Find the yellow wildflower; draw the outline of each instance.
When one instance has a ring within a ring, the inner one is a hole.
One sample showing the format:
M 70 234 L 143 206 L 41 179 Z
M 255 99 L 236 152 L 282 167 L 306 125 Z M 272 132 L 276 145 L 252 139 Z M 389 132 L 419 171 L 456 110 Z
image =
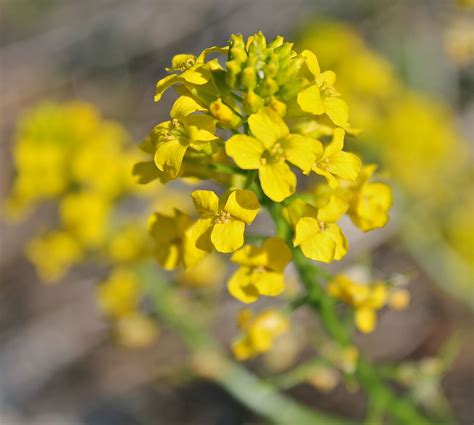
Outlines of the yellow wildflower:
M 327 180 L 328 184 L 331 188 L 335 188 L 339 185 L 338 178 L 352 181 L 356 180 L 361 168 L 361 162 L 358 156 L 352 153 L 344 152 L 343 150 L 344 131 L 341 129 L 335 129 L 331 141 L 318 156 L 312 168 L 314 172 L 325 177 Z
M 34 264 L 41 279 L 47 282 L 52 282 L 62 277 L 69 267 L 81 260 L 83 253 L 80 245 L 71 234 L 63 231 L 55 231 L 49 233 L 42 237 L 36 238 L 31 241 L 28 246 L 26 252 L 28 259 Z
M 386 184 L 379 182 L 368 182 L 376 169 L 376 165 L 368 165 L 363 168 L 355 185 L 350 189 L 351 195 L 349 203 L 349 207 L 348 214 L 355 225 L 363 231 L 367 231 L 385 226 L 389 218 L 388 211 L 392 204 L 392 195 L 391 188 Z
M 107 222 L 111 207 L 110 202 L 102 196 L 98 194 L 88 192 L 70 193 L 62 199 L 59 206 L 60 217 L 64 227 L 74 235 L 76 236 L 78 241 L 86 247 L 98 247 L 103 241 L 106 236 Z
M 215 254 L 212 254 L 205 257 L 195 265 L 188 268 L 178 275 L 177 279 L 177 283 L 186 287 L 199 288 L 210 288 L 222 283 L 227 269 L 227 265 L 220 257 Z
M 187 234 L 192 241 L 197 250 L 198 249 L 211 252 L 213 247 L 218 251 L 225 253 L 232 252 L 241 247 L 244 242 L 244 234 L 245 224 L 251 224 L 258 213 L 260 206 L 256 196 L 252 191 L 246 190 L 235 190 L 219 198 L 214 192 L 205 190 L 197 190 L 192 193 L 193 202 L 195 207 L 200 214 L 200 217 Z
M 176 178 L 180 171 L 184 156 L 187 150 L 191 149 L 196 152 L 205 152 L 210 153 L 212 150 L 212 143 L 217 141 L 218 137 L 215 134 L 215 119 L 209 115 L 203 114 L 192 114 L 193 112 L 206 110 L 190 97 L 186 96 L 182 96 L 177 99 L 170 113 L 172 119 L 156 126 L 142 144 L 141 146 L 144 151 L 154 155 L 154 161 L 157 168 L 171 179 Z
M 336 125 L 344 128 L 349 126 L 348 119 L 348 106 L 343 100 L 339 98 L 339 94 L 334 87 L 336 76 L 334 72 L 330 71 L 321 72 L 317 58 L 315 54 L 308 50 L 304 50 L 301 54 L 305 59 L 306 69 L 311 78 L 311 85 L 298 93 L 297 98 L 298 104 L 303 111 L 316 115 L 326 114 Z
M 125 316 L 133 312 L 137 309 L 139 298 L 139 283 L 135 274 L 129 269 L 121 267 L 116 267 L 111 273 L 108 278 L 97 287 L 97 301 L 99 306 L 106 315 L 117 318 Z
M 328 263 L 332 261 L 341 259 L 347 253 L 347 240 L 339 227 L 336 223 L 344 214 L 347 210 L 348 206 L 347 202 L 342 198 L 332 195 L 326 205 L 319 209 L 312 206 L 313 205 L 306 204 L 300 218 L 296 222 L 295 229 L 294 246 L 299 246 L 305 256 L 314 260 Z
M 135 312 L 120 318 L 113 324 L 115 336 L 118 343 L 127 348 L 141 348 L 146 347 L 153 343 L 159 337 L 159 329 L 155 321 L 151 318 L 139 312 Z
M 190 54 L 178 54 L 173 57 L 171 68 L 165 69 L 169 72 L 172 72 L 172 74 L 161 79 L 157 83 L 156 88 L 155 101 L 159 101 L 164 92 L 170 87 L 180 83 L 189 86 L 200 86 L 208 83 L 211 77 L 209 64 L 205 62 L 208 55 L 215 52 L 223 53 L 227 53 L 227 48 L 215 47 L 216 46 L 205 49 L 197 56 Z
M 411 297 L 410 293 L 407 289 L 399 288 L 395 288 L 390 290 L 388 295 L 388 299 L 387 303 L 390 308 L 394 310 L 403 310 L 409 305 Z
M 232 256 L 232 261 L 240 265 L 239 269 L 235 272 L 228 282 L 228 288 L 230 293 L 236 298 L 245 303 L 250 303 L 258 300 L 259 296 L 275 296 L 280 295 L 284 288 L 284 280 L 283 271 L 291 260 L 292 256 L 291 251 L 283 240 L 276 237 L 265 239 L 261 247 L 247 245 L 235 252 Z
M 232 350 L 236 358 L 240 360 L 245 360 L 259 355 L 269 350 L 272 346 L 274 341 L 278 336 L 287 331 L 289 326 L 288 319 L 283 314 L 276 310 L 272 309 L 264 311 L 255 316 L 249 309 L 242 309 L 237 318 L 239 329 L 245 333 L 232 344 Z
M 248 122 L 253 137 L 242 134 L 232 136 L 225 144 L 226 153 L 231 156 L 240 168 L 248 170 L 258 170 L 260 183 L 265 194 L 274 201 L 280 202 L 295 192 L 296 186 L 296 177 L 289 167 L 288 162 L 298 167 L 305 173 L 309 173 L 318 153 L 322 151 L 322 146 L 319 141 L 297 134 L 290 134 L 288 127 L 282 118 L 273 110 L 269 108 L 264 108 L 249 117 Z
M 355 310 L 355 323 L 357 327 L 362 333 L 371 333 L 375 328 L 377 320 L 376 311 L 380 309 L 385 305 L 387 298 L 387 292 L 386 285 L 382 282 L 378 281 L 371 284 L 359 284 L 354 282 L 347 275 L 336 275 L 329 283 L 327 289 L 328 293 L 347 304 L 352 305 Z
M 172 216 L 156 213 L 151 216 L 149 220 L 149 232 L 155 241 L 154 253 L 159 263 L 164 269 L 169 270 L 175 269 L 183 262 L 187 268 L 194 265 L 205 255 L 206 251 L 201 249 L 193 244 L 188 243 L 186 236 L 186 232 L 192 226 L 192 220 L 188 215 L 175 208 Z

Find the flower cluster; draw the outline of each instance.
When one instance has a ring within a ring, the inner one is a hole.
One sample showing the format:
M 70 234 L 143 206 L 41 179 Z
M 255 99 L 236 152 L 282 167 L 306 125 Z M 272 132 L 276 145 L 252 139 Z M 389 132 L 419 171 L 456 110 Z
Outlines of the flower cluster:
M 211 252 L 232 253 L 231 260 L 239 266 L 228 282 L 229 293 L 244 303 L 253 303 L 263 296 L 272 297 L 280 295 L 285 290 L 284 271 L 292 258 L 294 250 L 300 249 L 307 258 L 327 263 L 340 259 L 347 253 L 348 243 L 338 221 L 347 214 L 356 226 L 365 231 L 384 226 L 388 219 L 388 210 L 391 205 L 391 190 L 385 183 L 372 181 L 375 165 L 363 166 L 359 156 L 346 150 L 344 144 L 345 134 L 355 134 L 349 123 L 349 108 L 335 87 L 336 75 L 331 71 L 321 71 L 316 55 L 308 50 L 298 52 L 280 36 L 268 43 L 261 32 L 244 39 L 241 35 L 232 35 L 227 46 L 207 48 L 198 55 L 180 54 L 172 58 L 169 74 L 157 82 L 155 100 L 160 101 L 167 90 L 173 87 L 178 96 L 171 109 L 169 119 L 155 126 L 140 146 L 150 158 L 135 165 L 134 173 L 142 184 L 157 179 L 164 183 L 181 178 L 193 178 L 193 182 L 211 180 L 221 188 L 217 193 L 211 190 L 194 190 L 191 195 L 196 214 L 191 214 L 176 208 L 171 215 L 157 212 L 150 218 L 149 229 L 155 243 L 154 253 L 161 266 L 167 270 L 194 267 Z M 233 346 L 238 358 L 248 358 L 269 348 L 273 337 L 287 329 L 269 313 L 261 313 L 265 319 L 247 319 L 241 327 L 247 335 Z M 265 237 L 253 235 L 260 245 L 246 245 L 246 230 L 264 208 L 270 211 L 276 206 L 281 206 L 290 234 Z

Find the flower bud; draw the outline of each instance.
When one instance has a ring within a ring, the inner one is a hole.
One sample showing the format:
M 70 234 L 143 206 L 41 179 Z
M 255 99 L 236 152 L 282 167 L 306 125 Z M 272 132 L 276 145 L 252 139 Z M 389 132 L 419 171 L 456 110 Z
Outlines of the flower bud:
M 237 81 L 241 68 L 240 64 L 235 60 L 231 60 L 226 63 L 227 67 L 227 71 L 226 80 L 230 87 L 235 87 L 238 83 Z
M 249 90 L 245 97 L 245 98 L 242 105 L 245 113 L 250 114 L 257 112 L 260 108 L 264 106 L 264 102 L 262 98 L 255 93 L 254 91 L 250 90 Z
M 223 103 L 220 98 L 210 104 L 209 109 L 210 113 L 218 120 L 224 125 L 228 127 L 235 128 L 239 126 L 241 122 L 240 118 L 230 107 Z
M 279 87 L 275 80 L 273 78 L 269 77 L 265 77 L 260 86 L 259 87 L 259 94 L 264 97 L 272 95 L 278 91 Z
M 241 77 L 241 83 L 243 88 L 248 90 L 252 90 L 256 87 L 257 83 L 257 80 L 256 71 L 254 67 L 247 66 L 247 67 L 243 69 Z

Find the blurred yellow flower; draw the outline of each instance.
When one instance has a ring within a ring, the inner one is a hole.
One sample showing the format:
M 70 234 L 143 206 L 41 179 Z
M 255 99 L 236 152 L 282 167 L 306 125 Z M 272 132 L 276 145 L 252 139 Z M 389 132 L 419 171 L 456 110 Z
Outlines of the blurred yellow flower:
M 264 311 L 254 316 L 252 312 L 247 309 L 242 309 L 237 318 L 239 329 L 245 333 L 232 343 L 232 350 L 235 356 L 239 360 L 245 360 L 259 355 L 267 351 L 271 348 L 274 341 L 278 336 L 287 331 L 289 326 L 288 319 L 280 312 L 272 309 Z
M 160 333 L 159 327 L 153 319 L 139 312 L 134 312 L 134 313 L 121 317 L 116 321 L 113 324 L 114 333 L 118 343 L 127 348 L 141 348 L 146 347 L 156 341 Z
M 286 267 L 292 258 L 291 251 L 283 240 L 277 237 L 273 237 L 265 240 L 262 245 L 258 247 L 247 245 L 234 253 L 231 258 L 233 262 L 241 265 L 238 269 L 232 276 L 228 282 L 228 288 L 230 293 L 239 300 L 245 303 L 249 303 L 257 301 L 260 296 L 276 296 L 281 294 L 284 288 L 284 279 L 283 272 Z
M 28 245 L 26 249 L 26 254 L 29 260 L 34 264 L 41 279 L 46 282 L 51 282 L 61 278 L 70 266 L 80 261 L 83 255 L 83 251 L 77 240 L 69 233 L 62 231 L 55 231 L 47 234 L 45 236 L 33 239 Z
M 375 328 L 377 320 L 376 311 L 382 308 L 385 304 L 387 300 L 387 292 L 386 285 L 382 282 L 375 282 L 371 284 L 359 284 L 354 282 L 347 275 L 336 275 L 328 284 L 327 289 L 328 293 L 347 304 L 353 306 L 355 310 L 355 323 L 358 329 L 364 333 L 371 333 Z
M 97 302 L 102 311 L 108 316 L 114 318 L 118 318 L 126 316 L 136 311 L 137 309 L 140 296 L 140 285 L 136 274 L 130 269 L 123 267 L 115 267 L 106 280 L 97 286 Z

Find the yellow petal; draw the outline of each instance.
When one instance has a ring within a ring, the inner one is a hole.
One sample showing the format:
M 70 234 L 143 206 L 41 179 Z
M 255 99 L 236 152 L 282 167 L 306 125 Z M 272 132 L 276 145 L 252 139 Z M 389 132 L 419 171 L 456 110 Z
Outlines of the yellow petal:
M 191 193 L 193 203 L 198 212 L 202 214 L 213 214 L 211 215 L 217 214 L 219 207 L 219 199 L 217 195 L 213 191 L 203 190 L 197 190 Z
M 269 296 L 278 296 L 283 292 L 284 288 L 284 277 L 282 273 L 264 271 L 262 272 L 254 272 L 252 275 L 252 282 L 254 286 L 257 290 L 260 295 Z
M 331 156 L 329 164 L 327 166 L 327 170 L 343 179 L 348 180 L 355 181 L 359 174 L 361 167 L 361 163 L 360 158 L 356 155 L 352 153 L 342 151 L 332 156 Z
M 132 175 L 136 178 L 137 183 L 142 184 L 146 184 L 154 180 L 163 176 L 163 173 L 158 169 L 153 161 L 145 161 L 134 164 L 132 171 Z
M 171 86 L 175 84 L 179 81 L 179 77 L 175 74 L 173 74 L 165 77 L 159 80 L 156 85 L 156 90 L 154 99 L 156 103 L 160 100 L 164 92 Z
M 265 240 L 263 243 L 261 248 L 266 255 L 266 261 L 264 265 L 274 271 L 281 273 L 286 267 L 292 259 L 292 255 L 291 251 L 285 242 L 280 238 L 276 237 L 272 237 Z
M 169 178 L 175 178 L 178 174 L 181 168 L 184 155 L 187 149 L 187 145 L 180 140 L 174 139 L 157 144 L 157 149 L 154 156 L 154 161 L 158 169 L 171 177 Z
M 227 253 L 235 251 L 243 245 L 244 241 L 244 230 L 245 226 L 244 222 L 236 220 L 232 220 L 225 223 L 215 223 L 211 232 L 211 240 L 215 248 L 218 252 Z
M 339 185 L 339 180 L 331 173 L 329 172 L 324 168 L 319 167 L 321 166 L 315 165 L 312 169 L 315 173 L 320 175 L 326 178 L 328 185 L 330 189 L 337 189 Z
M 321 160 L 325 160 L 338 153 L 341 152 L 344 146 L 344 140 L 345 132 L 341 129 L 337 128 L 334 129 L 332 138 L 330 143 L 326 147 L 322 156 Z
M 252 137 L 244 135 L 233 135 L 225 144 L 225 150 L 227 155 L 231 157 L 240 168 L 246 170 L 258 169 L 261 164 L 261 159 L 264 149 L 262 142 Z
M 311 113 L 317 115 L 323 114 L 325 111 L 321 97 L 319 87 L 316 85 L 312 85 L 298 93 L 297 98 L 297 102 L 300 107 L 303 111 Z
M 355 313 L 355 322 L 357 327 L 360 331 L 364 333 L 368 333 L 372 332 L 375 328 L 377 319 L 376 314 L 374 310 L 369 308 L 358 308 Z
M 334 260 L 339 260 L 344 257 L 347 253 L 348 247 L 348 243 L 346 238 L 339 226 L 335 224 L 327 224 L 324 234 L 329 236 L 334 242 Z
M 176 244 L 167 244 L 169 245 L 156 244 L 154 251 L 155 256 L 159 264 L 166 270 L 172 270 L 176 268 L 179 264 L 181 259 L 180 254 L 179 246 Z
M 332 87 L 334 84 L 336 80 L 336 74 L 332 71 L 328 70 L 320 74 L 317 79 L 317 83 L 320 85 L 324 84 L 327 86 Z
M 293 242 L 294 246 L 299 246 L 304 242 L 308 240 L 313 239 L 315 235 L 319 233 L 320 229 L 318 222 L 315 218 L 309 217 L 303 217 L 296 223 L 295 230 L 295 234 Z
M 254 356 L 255 354 L 254 350 L 249 342 L 248 338 L 244 337 L 233 342 L 231 348 L 234 355 L 238 360 L 242 361 Z
M 246 267 L 240 267 L 231 277 L 228 282 L 227 286 L 230 294 L 240 301 L 244 303 L 252 303 L 258 300 L 260 295 L 256 288 L 252 283 L 250 279 L 251 275 L 250 269 Z
M 185 70 L 181 75 L 180 73 L 180 77 L 188 83 L 189 83 L 197 85 L 202 85 L 206 84 L 209 80 L 209 76 L 208 73 L 206 73 L 204 69 L 200 67 L 196 67 L 191 69 Z
M 344 128 L 349 126 L 348 119 L 349 112 L 347 104 L 341 99 L 337 97 L 326 97 L 322 100 L 324 111 L 335 124 L 339 126 Z
M 271 199 L 276 202 L 281 202 L 295 192 L 297 180 L 295 175 L 291 170 L 289 166 L 283 161 L 277 162 L 270 162 L 264 165 L 259 168 L 259 177 L 263 192 Z
M 320 73 L 320 68 L 316 55 L 312 52 L 308 50 L 302 50 L 301 54 L 306 60 L 306 64 L 309 70 L 314 77 L 318 77 Z
M 334 223 L 338 221 L 346 212 L 349 206 L 347 201 L 337 196 L 332 195 L 327 203 L 324 207 L 319 209 L 317 216 L 318 220 L 325 223 Z
M 191 142 L 202 142 L 215 141 L 219 139 L 215 134 L 216 127 L 214 118 L 208 115 L 202 114 L 196 114 L 187 117 L 183 119 L 183 123 Z
M 175 102 L 171 110 L 170 115 L 172 118 L 181 119 L 197 111 L 203 111 L 207 110 L 196 101 L 196 100 L 189 96 L 180 96 Z
M 299 168 L 305 173 L 309 173 L 317 157 L 321 156 L 323 152 L 323 146 L 318 140 L 297 134 L 291 134 L 282 142 L 282 146 L 285 152 L 286 159 Z
M 284 120 L 275 111 L 270 108 L 262 108 L 257 113 L 250 116 L 248 120 L 249 126 L 252 133 L 257 139 L 261 141 L 266 148 L 270 147 L 280 139 L 284 138 L 289 134 L 289 130 Z
M 249 190 L 235 190 L 230 193 L 226 201 L 223 209 L 227 212 L 234 218 L 242 221 L 248 224 L 252 223 L 259 211 L 260 206 L 255 193 Z
M 300 247 L 304 255 L 309 258 L 318 261 L 326 263 L 332 262 L 334 260 L 336 245 L 332 237 L 326 232 L 319 232 L 311 238 L 307 239 L 300 244 Z
M 199 219 L 185 232 L 184 239 L 184 249 L 183 258 L 186 269 L 192 267 L 198 263 L 206 254 L 212 252 L 213 248 L 211 240 L 211 234 L 213 223 L 212 218 L 206 219 Z

